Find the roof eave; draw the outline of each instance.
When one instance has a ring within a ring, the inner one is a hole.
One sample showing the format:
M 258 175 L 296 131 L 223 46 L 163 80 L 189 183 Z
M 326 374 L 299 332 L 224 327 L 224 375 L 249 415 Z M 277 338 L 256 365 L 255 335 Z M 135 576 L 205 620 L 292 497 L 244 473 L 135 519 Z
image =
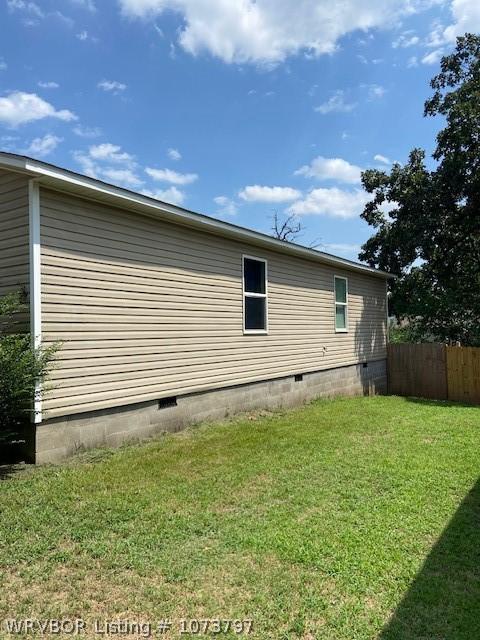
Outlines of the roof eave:
M 133 192 L 47 163 L 19 155 L 0 152 L 0 166 L 24 173 L 39 180 L 41 184 L 60 191 L 64 191 L 85 197 L 111 203 L 167 219 L 181 225 L 202 229 L 211 233 L 260 246 L 306 259 L 382 278 L 394 278 L 393 275 L 349 260 L 292 243 L 282 241 L 262 233 L 235 225 Z

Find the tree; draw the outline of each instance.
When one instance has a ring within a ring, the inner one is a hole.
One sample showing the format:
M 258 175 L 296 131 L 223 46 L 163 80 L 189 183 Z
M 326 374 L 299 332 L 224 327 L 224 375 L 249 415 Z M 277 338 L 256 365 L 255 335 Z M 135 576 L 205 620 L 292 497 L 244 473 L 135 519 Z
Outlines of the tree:
M 301 223 L 294 214 L 285 217 L 281 219 L 277 211 L 274 211 L 272 219 L 272 225 L 271 229 L 273 237 L 286 242 L 294 242 L 302 233 L 304 229 Z
M 272 219 L 271 235 L 275 238 L 287 242 L 297 242 L 305 230 L 305 228 L 295 214 L 287 215 L 282 218 L 279 215 L 277 211 L 274 211 Z M 310 248 L 317 248 L 321 244 L 318 239 L 314 239 L 308 246 Z
M 408 318 L 419 339 L 431 338 L 442 341 L 459 342 L 465 345 L 480 345 L 480 37 L 471 33 L 458 38 L 455 51 L 441 60 L 441 72 L 430 81 L 434 94 L 425 104 L 424 116 L 442 115 L 447 123 L 437 136 L 433 158 L 436 164 L 434 170 L 428 170 L 425 161 L 425 153 L 421 148 L 412 150 L 406 165 L 394 164 L 390 172 L 368 170 L 362 173 L 363 187 L 374 197 L 365 207 L 361 217 L 377 231 L 363 246 L 359 257 L 372 265 L 395 274 L 398 278 L 392 286 L 391 311 L 399 318 Z

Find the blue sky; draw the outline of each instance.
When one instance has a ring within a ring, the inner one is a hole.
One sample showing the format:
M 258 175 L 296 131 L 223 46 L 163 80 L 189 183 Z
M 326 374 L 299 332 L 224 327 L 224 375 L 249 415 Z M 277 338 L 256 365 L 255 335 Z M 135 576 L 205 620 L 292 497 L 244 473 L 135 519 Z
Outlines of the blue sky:
M 359 217 L 366 197 L 359 183 L 360 168 L 389 167 L 392 161 L 404 162 L 411 147 L 420 146 L 431 152 L 440 121 L 422 118 L 423 102 L 430 92 L 428 81 L 438 70 L 440 56 L 452 49 L 455 37 L 467 30 L 480 30 L 480 3 L 476 0 L 346 0 L 340 4 L 322 0 L 53 0 L 0 0 L 0 149 L 23 153 L 245 226 L 268 232 L 273 211 L 297 214 L 305 228 L 301 243 L 319 240 L 323 250 L 353 258 L 372 231 Z

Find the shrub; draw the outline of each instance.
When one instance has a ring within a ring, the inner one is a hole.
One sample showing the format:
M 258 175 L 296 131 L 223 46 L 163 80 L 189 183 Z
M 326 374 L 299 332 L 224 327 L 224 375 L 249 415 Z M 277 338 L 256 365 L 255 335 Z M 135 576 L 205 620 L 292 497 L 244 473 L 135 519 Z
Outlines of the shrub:
M 404 320 L 400 323 L 395 319 L 391 318 L 389 322 L 389 343 L 417 343 L 440 342 L 442 341 L 426 329 L 422 324 L 415 319 Z
M 24 427 L 29 421 L 34 410 L 33 403 L 35 396 L 37 384 L 44 381 L 51 367 L 52 360 L 59 346 L 57 344 L 47 348 L 32 349 L 30 334 L 19 331 L 19 314 L 25 310 L 24 296 L 20 293 L 13 293 L 0 298 L 0 443 L 18 438 Z
M 391 321 L 389 329 L 389 343 L 415 343 L 423 341 L 421 336 L 412 325 L 408 324 L 400 325 Z

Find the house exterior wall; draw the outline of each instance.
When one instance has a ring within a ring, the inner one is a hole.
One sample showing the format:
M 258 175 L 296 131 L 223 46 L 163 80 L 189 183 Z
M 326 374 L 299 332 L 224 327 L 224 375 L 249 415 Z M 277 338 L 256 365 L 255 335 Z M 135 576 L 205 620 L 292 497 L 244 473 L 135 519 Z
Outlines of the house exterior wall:
M 181 395 L 280 378 L 300 373 L 319 371 L 386 359 L 385 279 L 342 269 L 338 269 L 164 222 L 69 195 L 41 188 L 40 201 L 41 212 L 42 312 L 43 343 L 62 341 L 49 391 L 43 403 L 44 420 L 151 401 L 164 397 Z M 269 335 L 243 335 L 242 260 L 243 253 L 268 260 Z M 349 297 L 348 333 L 334 333 L 334 275 L 347 276 Z
M 28 197 L 28 179 L 21 175 L 0 169 L 0 296 L 19 290 L 28 290 L 29 274 L 29 220 Z M 27 328 L 28 323 L 28 313 L 18 318 Z
M 159 409 L 157 401 L 152 401 L 51 419 L 37 426 L 28 445 L 27 456 L 38 464 L 58 462 L 67 457 L 87 449 L 105 446 L 116 447 L 126 442 L 142 440 L 166 432 L 177 431 L 189 425 L 205 421 L 220 420 L 238 413 L 261 409 L 273 410 L 293 407 L 317 398 L 338 395 L 372 395 L 386 392 L 386 360 L 371 362 L 366 368 L 362 365 L 352 365 L 305 374 L 300 382 L 293 376 L 180 396 L 177 405 Z

